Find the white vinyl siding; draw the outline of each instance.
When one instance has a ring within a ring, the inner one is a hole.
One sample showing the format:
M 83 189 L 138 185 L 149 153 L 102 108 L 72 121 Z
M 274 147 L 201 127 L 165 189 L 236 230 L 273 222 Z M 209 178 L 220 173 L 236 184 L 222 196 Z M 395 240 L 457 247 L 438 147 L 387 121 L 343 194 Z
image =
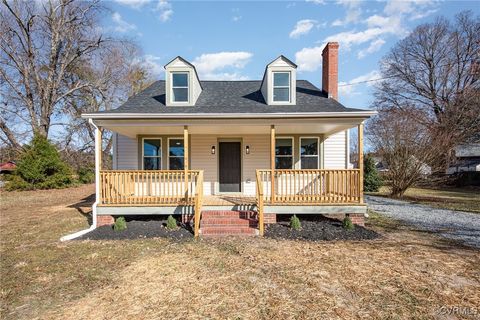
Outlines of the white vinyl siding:
M 243 179 L 242 186 L 243 194 L 254 196 L 256 193 L 256 169 L 270 169 L 270 135 L 249 135 L 243 137 L 243 144 L 242 148 L 243 158 L 243 169 L 242 173 Z M 250 146 L 250 154 L 245 154 L 245 146 Z
M 347 166 L 347 151 L 348 153 L 347 144 L 347 138 L 346 131 L 343 131 L 332 135 L 326 138 L 324 142 L 324 169 L 345 169 Z
M 113 168 L 119 170 L 134 170 L 138 169 L 138 144 L 136 138 L 131 138 L 118 134 L 117 133 L 116 142 L 114 146 L 114 150 L 116 158 L 116 168 Z
M 217 180 L 217 158 L 218 154 L 217 137 L 212 135 L 190 135 L 190 149 L 191 169 L 196 170 L 204 170 L 204 195 L 210 195 L 215 194 L 215 189 Z M 212 145 L 216 147 L 216 154 L 211 154 Z

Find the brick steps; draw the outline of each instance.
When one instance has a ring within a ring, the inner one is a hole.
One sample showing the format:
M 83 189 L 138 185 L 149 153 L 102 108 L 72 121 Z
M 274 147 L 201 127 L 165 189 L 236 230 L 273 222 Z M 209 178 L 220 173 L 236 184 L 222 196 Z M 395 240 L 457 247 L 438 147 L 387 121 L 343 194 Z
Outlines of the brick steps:
M 256 212 L 252 211 L 202 211 L 200 226 L 200 230 L 202 237 L 211 237 L 234 236 L 254 236 L 258 234 L 257 225 L 258 227 L 258 222 L 256 218 Z

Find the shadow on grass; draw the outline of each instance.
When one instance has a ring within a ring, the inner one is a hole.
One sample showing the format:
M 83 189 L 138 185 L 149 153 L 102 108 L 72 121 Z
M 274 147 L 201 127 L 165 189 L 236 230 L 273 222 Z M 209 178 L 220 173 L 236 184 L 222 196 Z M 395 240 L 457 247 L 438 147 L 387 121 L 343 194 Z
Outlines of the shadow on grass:
M 93 193 L 82 199 L 78 202 L 68 206 L 69 208 L 73 208 L 77 210 L 80 214 L 86 218 L 89 225 L 92 225 L 93 221 L 92 216 L 92 207 L 95 201 L 95 193 Z
M 416 236 L 426 236 L 430 238 L 428 242 L 422 243 L 413 240 L 410 242 L 402 242 L 402 245 L 411 245 L 428 247 L 447 252 L 447 250 L 450 254 L 461 255 L 463 254 L 458 252 L 459 249 L 473 252 L 478 252 L 478 249 L 471 246 L 467 245 L 462 241 L 444 237 L 437 231 L 420 229 L 410 224 L 384 216 L 381 214 L 371 210 L 369 210 L 369 217 L 367 225 L 369 227 L 373 227 L 381 233 L 399 233 L 404 232 L 411 233 Z

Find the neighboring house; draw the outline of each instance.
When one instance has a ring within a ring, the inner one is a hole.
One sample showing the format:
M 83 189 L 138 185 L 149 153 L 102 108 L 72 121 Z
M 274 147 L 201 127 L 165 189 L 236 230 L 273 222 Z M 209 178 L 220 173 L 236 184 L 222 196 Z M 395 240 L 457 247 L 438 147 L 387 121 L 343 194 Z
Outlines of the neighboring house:
M 15 162 L 11 161 L 7 161 L 9 162 L 0 163 L 0 173 L 11 173 L 16 170 L 16 166 Z
M 462 172 L 480 172 L 480 142 L 473 142 L 466 144 L 458 145 L 455 149 L 455 153 L 456 161 L 454 165 L 450 166 L 447 170 L 447 174 L 452 174 Z
M 165 79 L 156 82 L 115 110 L 84 114 L 96 128 L 96 202 L 93 209 L 94 226 L 112 223 L 115 215 L 163 215 L 178 214 L 185 221 L 194 222 L 195 235 L 228 234 L 263 234 L 264 223 L 274 223 L 278 214 L 328 214 L 342 217 L 349 213 L 354 222 L 362 225 L 366 207 L 363 200 L 362 168 L 348 169 L 349 159 L 348 128 L 359 127 L 359 154 L 363 154 L 363 122 L 376 112 L 344 107 L 338 100 L 338 43 L 328 43 L 323 52 L 322 91 L 306 80 L 297 80 L 296 65 L 284 56 L 280 56 L 266 66 L 263 79 L 256 81 L 204 81 L 199 78 L 194 65 L 179 56 L 165 66 Z M 113 170 L 100 169 L 100 128 L 114 132 Z M 238 219 L 222 219 L 234 216 Z

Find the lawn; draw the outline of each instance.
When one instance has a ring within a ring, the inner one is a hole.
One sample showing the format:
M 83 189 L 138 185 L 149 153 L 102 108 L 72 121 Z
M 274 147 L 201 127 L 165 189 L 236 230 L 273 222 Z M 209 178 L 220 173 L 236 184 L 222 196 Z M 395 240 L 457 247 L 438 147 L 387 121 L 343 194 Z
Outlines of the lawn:
M 380 240 L 360 241 L 308 242 L 251 238 L 208 241 L 186 241 L 178 243 L 162 239 L 58 242 L 61 236 L 88 226 L 86 213 L 92 199 L 93 185 L 64 190 L 9 193 L 1 193 L 1 275 L 1 319 L 205 319 L 285 319 L 330 318 L 357 319 L 437 318 L 454 306 L 471 313 L 477 312 L 480 299 L 480 251 L 447 241 L 431 234 L 410 229 L 374 213 L 367 226 L 384 235 Z
M 440 208 L 478 213 L 480 213 L 480 188 L 441 188 L 435 189 L 436 188 L 414 187 L 407 190 L 403 197 L 403 199 L 414 202 L 416 202 Z M 382 187 L 378 193 L 368 193 L 374 195 L 388 196 L 388 187 Z

